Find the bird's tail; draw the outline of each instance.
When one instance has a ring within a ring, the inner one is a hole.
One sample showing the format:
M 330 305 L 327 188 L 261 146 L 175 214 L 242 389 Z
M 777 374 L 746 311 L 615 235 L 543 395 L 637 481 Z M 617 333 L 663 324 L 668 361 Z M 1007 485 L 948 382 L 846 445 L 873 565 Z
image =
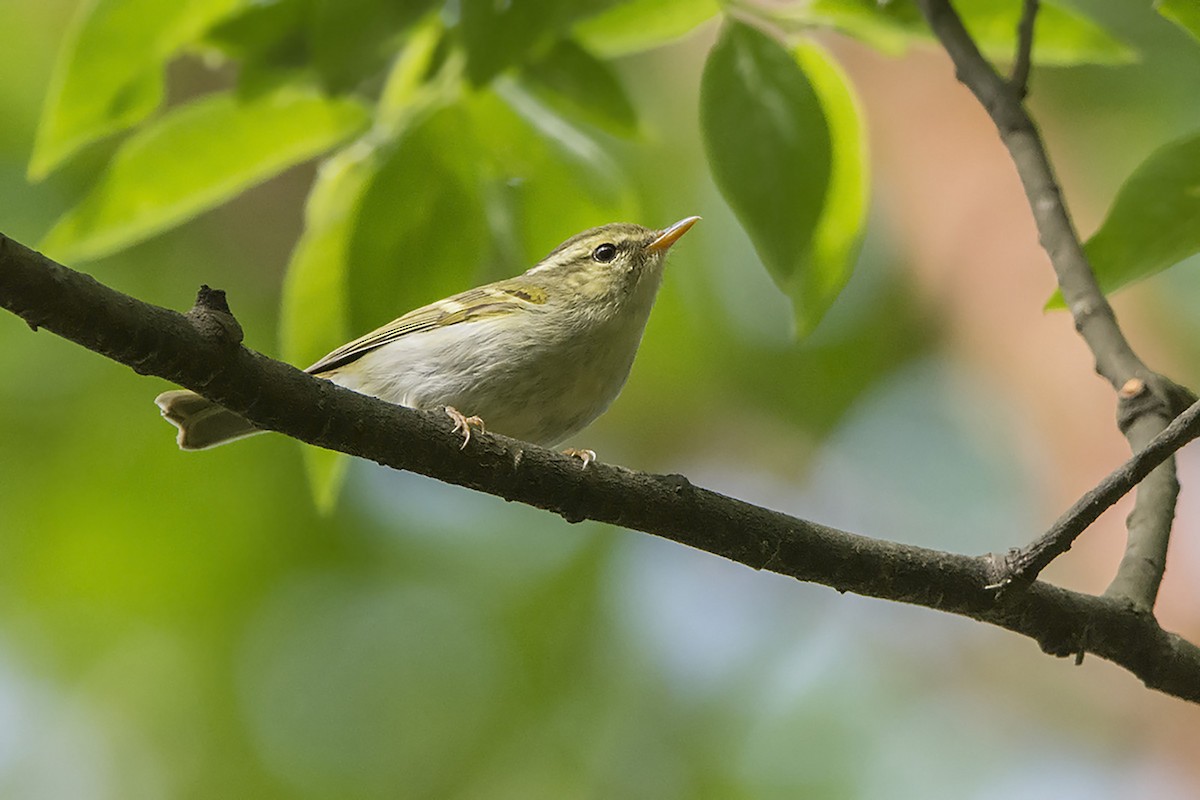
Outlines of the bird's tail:
M 162 416 L 178 428 L 177 443 L 182 450 L 203 450 L 258 433 L 263 431 L 240 416 L 193 392 L 185 390 L 173 390 L 161 394 L 154 400 L 161 410 Z

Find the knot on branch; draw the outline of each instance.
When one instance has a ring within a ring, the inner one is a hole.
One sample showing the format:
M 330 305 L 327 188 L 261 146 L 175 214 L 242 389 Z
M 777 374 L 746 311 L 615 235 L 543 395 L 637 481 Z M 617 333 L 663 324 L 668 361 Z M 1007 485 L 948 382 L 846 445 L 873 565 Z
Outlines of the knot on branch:
M 194 305 L 185 315 L 201 335 L 231 349 L 240 345 L 243 339 L 243 330 L 229 308 L 225 292 L 219 289 L 215 289 L 203 284 L 198 291 Z
M 1167 420 L 1174 419 L 1186 410 L 1197 399 L 1191 391 L 1156 373 L 1152 373 L 1144 378 L 1136 377 L 1129 379 L 1118 391 L 1117 425 L 1125 435 L 1136 421 L 1148 415 L 1156 414 Z
M 686 476 L 678 474 L 663 475 L 661 479 L 668 489 L 675 495 L 679 497 L 687 497 L 694 494 L 694 487 Z
M 1011 592 L 1018 592 L 1031 585 L 1036 576 L 1031 576 L 1027 573 L 1030 566 L 1029 552 L 1021 549 L 1013 548 L 1004 554 L 990 553 L 984 556 L 986 583 L 983 588 L 987 591 L 993 593 L 993 601 L 999 603 Z
M 983 587 L 985 591 L 991 593 L 993 604 L 1000 605 L 1022 594 L 1034 584 L 1041 572 L 1054 558 L 1071 548 L 1071 538 L 1064 540 L 1060 537 L 1060 524 L 1056 524 L 1048 533 L 1023 548 L 1011 548 L 1005 554 L 989 553 L 983 556 L 986 582 Z
M 995 88 L 995 92 L 985 106 L 1003 140 L 1008 140 L 1012 137 L 1023 134 L 1036 134 L 1035 125 L 1023 107 L 1024 87 L 1015 86 L 1006 81 L 1001 81 Z

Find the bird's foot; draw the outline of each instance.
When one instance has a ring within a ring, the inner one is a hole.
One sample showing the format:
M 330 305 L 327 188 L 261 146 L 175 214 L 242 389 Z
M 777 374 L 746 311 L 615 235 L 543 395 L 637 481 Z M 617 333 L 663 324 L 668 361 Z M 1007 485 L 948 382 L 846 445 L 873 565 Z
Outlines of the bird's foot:
M 471 438 L 471 430 L 472 426 L 476 426 L 480 432 L 485 432 L 486 430 L 483 420 L 478 416 L 467 416 L 450 405 L 444 408 L 446 414 L 454 423 L 453 432 L 461 432 L 463 435 L 463 441 L 460 450 L 465 449 Z
M 582 462 L 582 468 L 586 469 L 590 463 L 596 461 L 597 455 L 594 450 L 585 449 L 568 448 L 562 451 L 564 455 L 579 458 Z

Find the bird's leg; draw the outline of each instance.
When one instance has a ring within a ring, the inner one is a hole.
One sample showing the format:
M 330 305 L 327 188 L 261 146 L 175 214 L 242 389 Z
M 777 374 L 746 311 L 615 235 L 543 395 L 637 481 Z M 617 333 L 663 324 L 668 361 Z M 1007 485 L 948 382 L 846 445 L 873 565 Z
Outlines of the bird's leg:
M 586 449 L 567 448 L 562 451 L 564 455 L 579 458 L 582 462 L 582 466 L 585 470 L 591 462 L 596 461 L 597 455 L 594 450 Z
M 466 416 L 461 412 L 451 406 L 445 406 L 444 410 L 447 415 L 454 423 L 453 432 L 461 432 L 463 435 L 463 442 L 459 449 L 465 449 L 471 438 L 471 428 L 474 424 L 482 432 L 486 431 L 483 420 L 478 416 Z

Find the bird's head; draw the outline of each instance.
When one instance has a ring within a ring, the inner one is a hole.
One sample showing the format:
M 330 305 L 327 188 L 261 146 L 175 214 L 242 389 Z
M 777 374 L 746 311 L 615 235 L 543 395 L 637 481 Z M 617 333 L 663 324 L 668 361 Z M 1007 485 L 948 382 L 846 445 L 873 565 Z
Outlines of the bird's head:
M 596 295 L 620 291 L 630 291 L 648 277 L 653 277 L 655 287 L 667 253 L 671 246 L 701 218 L 692 215 L 664 229 L 656 230 L 632 223 L 613 223 L 586 230 L 563 242 L 527 273 L 528 277 L 554 281 L 563 281 L 575 291 Z

